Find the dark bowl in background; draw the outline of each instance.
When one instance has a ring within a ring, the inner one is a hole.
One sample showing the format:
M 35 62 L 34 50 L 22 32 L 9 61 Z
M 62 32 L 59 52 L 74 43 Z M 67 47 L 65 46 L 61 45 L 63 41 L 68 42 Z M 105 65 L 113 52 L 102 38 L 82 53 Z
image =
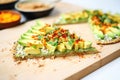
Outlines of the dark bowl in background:
M 0 5 L 0 10 L 9 9 L 14 9 L 14 7 L 15 3 L 19 1 L 20 0 L 17 0 L 12 2 L 1 4 Z
M 30 11 L 23 10 L 18 7 L 18 5 L 24 3 L 31 2 L 33 1 L 19 1 L 21 2 L 17 2 L 15 5 L 15 9 L 20 12 L 28 18 L 26 19 L 34 19 L 47 16 L 52 12 L 54 8 L 54 4 L 49 4 L 51 7 L 47 9 L 43 10 L 39 10 L 35 11 L 34 10 Z M 45 1 L 44 3 L 46 4 Z

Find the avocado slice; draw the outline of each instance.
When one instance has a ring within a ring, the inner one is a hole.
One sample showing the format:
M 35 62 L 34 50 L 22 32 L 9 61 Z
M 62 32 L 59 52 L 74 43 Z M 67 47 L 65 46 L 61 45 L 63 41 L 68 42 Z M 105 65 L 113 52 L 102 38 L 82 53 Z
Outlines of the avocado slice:
M 33 40 L 25 39 L 19 39 L 18 42 L 20 44 L 23 46 L 32 46 L 35 45 L 40 47 L 38 48 L 42 48 L 43 46 L 42 42 L 37 40 Z
M 120 24 L 119 22 L 118 27 L 120 30 Z
M 53 55 L 55 51 L 57 46 L 54 46 L 48 43 L 47 42 L 46 47 L 51 55 Z
M 75 43 L 74 46 L 75 51 L 78 51 L 79 47 L 79 44 Z
M 39 26 L 44 26 L 45 24 L 45 23 L 39 20 L 36 20 L 36 25 Z
M 104 21 L 104 23 L 109 24 L 113 22 L 113 20 L 109 18 L 106 18 Z
M 26 55 L 31 54 L 40 54 L 40 52 L 39 48 L 35 49 L 34 47 L 25 47 L 24 51 Z
M 120 29 L 114 28 L 111 27 L 110 30 L 115 34 L 118 36 L 120 36 Z
M 47 33 L 48 33 L 54 30 L 54 28 L 52 27 L 45 27 L 46 34 Z
M 60 43 L 57 47 L 57 50 L 61 52 L 65 52 L 66 49 L 64 43 Z
M 104 39 L 104 35 L 102 31 L 96 29 L 95 28 L 94 33 L 97 37 L 97 38 L 102 39 Z
M 85 50 L 86 48 L 90 48 L 92 44 L 92 42 L 88 41 L 86 41 L 85 40 L 84 45 Z
M 79 43 L 79 48 L 82 49 L 84 48 L 84 43 L 85 42 L 81 41 Z
M 75 42 L 73 40 L 69 38 L 68 41 L 69 42 L 63 42 L 66 48 L 66 49 L 71 50 L 72 50 L 73 46 L 73 42 Z
M 31 29 L 30 31 L 34 34 L 46 35 L 44 34 L 46 34 L 45 31 L 43 31 Z
M 25 34 L 21 35 L 21 39 L 33 39 L 31 34 L 31 36 L 23 35 Z
M 27 32 L 22 35 L 26 36 L 30 36 L 37 35 L 39 34 L 34 34 L 30 32 Z
M 109 31 L 106 33 L 106 37 L 107 36 L 113 39 L 114 37 L 115 39 L 115 36 L 113 32 Z

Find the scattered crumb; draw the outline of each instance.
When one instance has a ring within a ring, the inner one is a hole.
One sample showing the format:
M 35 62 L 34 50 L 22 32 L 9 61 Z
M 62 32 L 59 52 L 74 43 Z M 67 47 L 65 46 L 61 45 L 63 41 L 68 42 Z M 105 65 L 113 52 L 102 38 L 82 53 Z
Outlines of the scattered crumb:
M 17 74 L 14 74 L 15 77 L 17 77 Z
M 33 65 L 38 63 L 35 62 L 32 63 Z
M 96 59 L 96 56 L 92 57 L 95 59 Z
M 100 58 L 101 58 L 101 55 L 100 54 L 96 55 Z
M 0 52 L 4 52 L 5 51 L 3 47 L 0 51 Z
M 80 60 L 77 62 L 82 62 Z
M 23 62 L 19 61 L 17 63 L 18 65 L 22 63 Z
M 44 65 L 43 64 L 39 64 L 38 68 L 39 67 L 44 67 Z
M 84 54 L 76 54 L 81 58 L 85 58 Z
M 55 56 L 51 56 L 50 59 L 55 59 Z
M 53 71 L 56 71 L 56 69 L 53 69 Z
M 6 62 L 4 61 L 3 59 L 2 63 Z
M 41 57 L 42 60 L 46 59 L 44 58 L 46 57 Z

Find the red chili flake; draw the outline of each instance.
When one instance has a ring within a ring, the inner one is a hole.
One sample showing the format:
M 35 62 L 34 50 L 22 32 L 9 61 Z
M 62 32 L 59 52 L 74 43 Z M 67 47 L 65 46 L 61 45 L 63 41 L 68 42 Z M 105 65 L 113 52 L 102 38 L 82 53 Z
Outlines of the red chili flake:
M 52 35 L 53 38 L 57 36 L 59 34 L 55 33 Z
M 78 39 L 75 41 L 77 43 L 82 40 Z
M 28 46 L 33 46 L 31 45 L 33 44 L 28 42 Z
M 66 31 L 63 29 L 61 29 L 61 32 L 64 33 Z
M 84 58 L 84 54 L 80 53 L 77 53 L 77 54 L 80 58 Z
M 35 38 L 37 36 L 33 35 L 32 34 L 32 38 Z
M 75 34 L 74 33 L 70 35 L 72 37 L 70 38 L 75 38 Z
M 39 67 L 44 67 L 44 65 L 43 64 L 39 64 L 38 68 Z
M 62 37 L 65 38 L 67 37 L 67 34 L 62 34 Z

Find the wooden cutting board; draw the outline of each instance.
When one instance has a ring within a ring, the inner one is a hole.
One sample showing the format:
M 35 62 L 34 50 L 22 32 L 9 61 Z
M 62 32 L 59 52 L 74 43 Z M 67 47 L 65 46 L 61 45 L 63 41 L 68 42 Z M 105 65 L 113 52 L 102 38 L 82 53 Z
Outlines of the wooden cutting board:
M 31 26 L 35 24 L 35 20 L 33 20 L 22 25 L 7 29 L 1 30 L 0 31 L 0 80 L 64 80 L 62 79 L 69 80 L 80 80 L 80 78 L 81 78 L 97 69 L 106 64 L 114 59 L 118 57 L 120 57 L 120 43 L 116 43 L 116 44 L 102 46 L 96 45 L 93 35 L 89 27 L 89 24 L 87 23 L 80 24 L 66 25 L 62 28 L 68 29 L 72 32 L 74 32 L 79 35 L 86 40 L 89 40 L 93 42 L 93 46 L 94 46 L 101 52 L 97 54 L 91 54 L 79 56 L 78 55 L 74 56 L 64 57 L 66 58 L 60 57 L 58 57 L 54 59 L 47 58 L 43 60 L 44 59 L 30 59 L 25 61 L 19 62 L 15 62 L 13 58 L 13 54 L 10 51 L 13 45 L 13 42 L 17 41 L 17 40 L 23 32 L 27 31 L 27 29 Z M 53 12 L 50 17 L 41 18 L 39 19 L 47 23 L 51 23 L 54 22 L 55 19 L 57 19 L 58 15 L 62 13 L 74 11 L 82 10 L 83 8 L 73 5 L 65 3 L 58 3 L 55 8 Z

